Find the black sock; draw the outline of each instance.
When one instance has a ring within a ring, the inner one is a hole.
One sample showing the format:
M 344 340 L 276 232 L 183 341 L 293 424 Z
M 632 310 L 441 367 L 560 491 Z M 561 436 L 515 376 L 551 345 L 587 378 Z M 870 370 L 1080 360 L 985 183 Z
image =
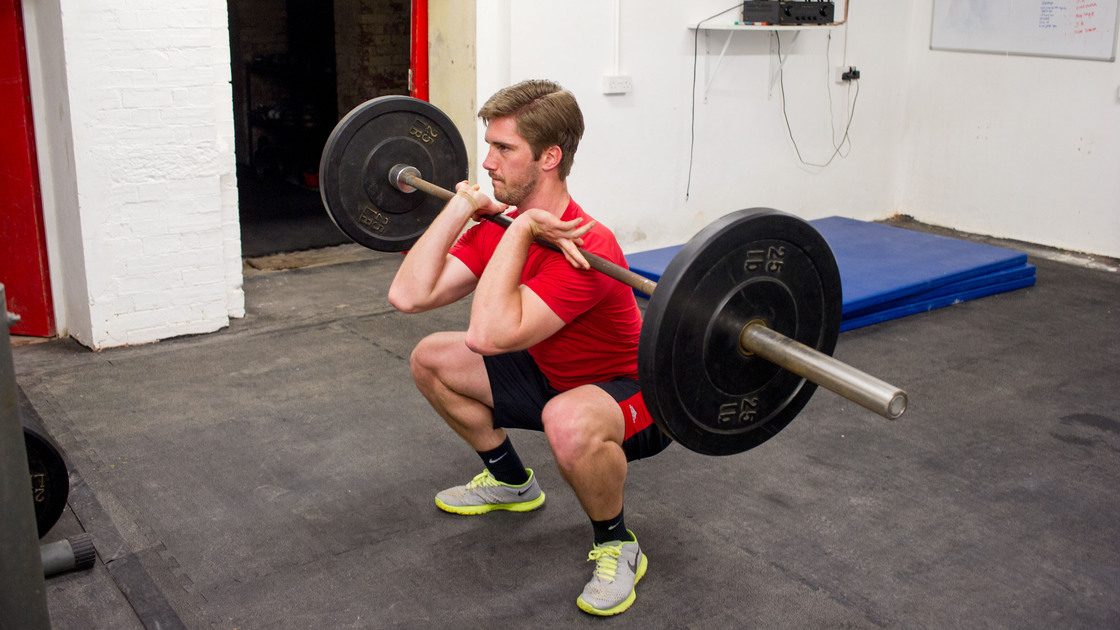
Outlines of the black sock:
M 626 528 L 624 520 L 624 510 L 620 510 L 620 512 L 615 518 L 603 521 L 598 521 L 592 520 L 596 545 L 612 541 L 618 541 L 631 542 L 633 538 Z
M 514 449 L 508 436 L 499 447 L 492 450 L 478 453 L 490 473 L 500 482 L 511 485 L 522 485 L 529 480 L 528 473 Z

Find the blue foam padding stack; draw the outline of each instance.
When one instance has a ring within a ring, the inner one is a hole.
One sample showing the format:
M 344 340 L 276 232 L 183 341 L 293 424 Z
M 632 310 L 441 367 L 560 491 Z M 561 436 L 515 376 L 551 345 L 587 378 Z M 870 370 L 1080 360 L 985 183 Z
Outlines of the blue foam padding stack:
M 1026 254 L 998 247 L 840 217 L 829 217 L 809 222 L 822 234 L 832 249 L 841 275 L 843 301 L 841 330 L 849 330 L 986 296 L 1029 286 L 1035 284 L 1035 267 L 1027 263 Z M 674 246 L 627 255 L 627 261 L 634 272 L 657 281 L 681 246 Z

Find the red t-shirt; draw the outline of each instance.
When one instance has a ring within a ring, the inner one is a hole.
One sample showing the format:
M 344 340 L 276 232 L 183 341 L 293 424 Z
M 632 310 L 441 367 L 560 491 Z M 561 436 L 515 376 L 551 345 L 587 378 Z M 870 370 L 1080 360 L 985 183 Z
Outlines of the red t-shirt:
M 581 385 L 612 380 L 619 377 L 637 378 L 637 347 L 642 321 L 632 288 L 597 271 L 576 269 L 560 254 L 534 243 L 530 247 L 520 281 L 545 302 L 567 324 L 555 334 L 528 349 L 550 383 L 558 391 L 565 391 Z M 504 233 L 505 229 L 487 220 L 470 228 L 451 249 L 450 253 L 466 264 L 475 275 L 480 277 Z M 627 266 L 620 247 L 611 231 L 597 223 L 583 238 L 583 249 L 623 267 Z M 581 216 L 586 223 L 592 220 L 572 199 L 561 220 L 567 221 Z

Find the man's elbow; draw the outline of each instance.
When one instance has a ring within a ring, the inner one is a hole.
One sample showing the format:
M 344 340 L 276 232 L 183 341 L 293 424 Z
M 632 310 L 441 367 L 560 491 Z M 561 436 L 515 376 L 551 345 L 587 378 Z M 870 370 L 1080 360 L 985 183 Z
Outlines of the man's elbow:
M 477 354 L 484 356 L 491 356 L 511 351 L 511 350 L 498 343 L 498 340 L 489 335 L 481 334 L 479 332 L 468 327 L 465 339 L 465 343 L 469 349 Z
M 400 289 L 395 284 L 390 287 L 388 294 L 388 300 L 393 307 L 402 312 L 408 314 L 413 314 L 423 312 L 425 308 L 415 300 L 413 296 L 407 294 L 407 292 Z

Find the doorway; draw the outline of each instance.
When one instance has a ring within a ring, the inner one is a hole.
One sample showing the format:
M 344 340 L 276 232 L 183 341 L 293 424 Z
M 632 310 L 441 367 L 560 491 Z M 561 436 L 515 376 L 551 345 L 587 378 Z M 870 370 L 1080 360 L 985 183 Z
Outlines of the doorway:
M 384 94 L 409 94 L 411 0 L 227 0 L 230 28 L 231 62 L 242 256 L 253 257 L 325 247 L 350 242 L 325 214 L 318 188 L 318 163 L 326 140 L 340 117 L 367 100 Z

